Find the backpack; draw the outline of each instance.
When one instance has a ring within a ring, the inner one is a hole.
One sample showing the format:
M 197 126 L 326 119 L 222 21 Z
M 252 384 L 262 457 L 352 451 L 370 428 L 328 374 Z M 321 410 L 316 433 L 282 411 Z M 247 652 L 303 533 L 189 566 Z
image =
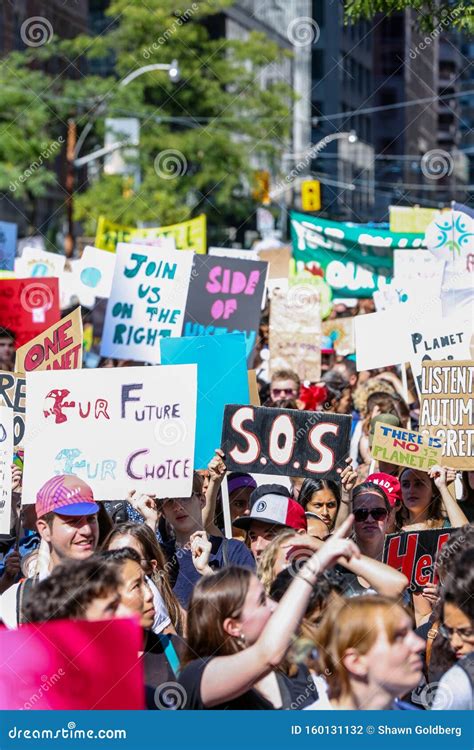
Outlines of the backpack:
M 25 624 L 24 613 L 25 605 L 31 597 L 33 593 L 33 589 L 36 579 L 26 578 L 21 580 L 18 586 L 16 594 L 16 619 L 18 625 Z

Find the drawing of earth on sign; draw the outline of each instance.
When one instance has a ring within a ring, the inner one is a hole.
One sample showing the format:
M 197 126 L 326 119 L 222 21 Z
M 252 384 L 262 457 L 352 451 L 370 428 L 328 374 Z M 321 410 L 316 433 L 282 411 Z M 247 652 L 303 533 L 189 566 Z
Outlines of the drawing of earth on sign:
M 102 273 L 98 268 L 94 267 L 86 267 L 81 271 L 80 278 L 82 283 L 87 286 L 91 288 L 96 288 L 100 282 L 102 277 Z

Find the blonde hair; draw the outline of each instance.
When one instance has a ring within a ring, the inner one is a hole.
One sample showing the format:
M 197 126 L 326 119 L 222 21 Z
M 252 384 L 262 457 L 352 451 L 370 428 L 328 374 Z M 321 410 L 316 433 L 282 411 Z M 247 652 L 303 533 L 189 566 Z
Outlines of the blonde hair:
M 378 623 L 382 623 L 389 642 L 394 642 L 397 626 L 397 619 L 394 610 L 398 610 L 400 614 L 407 612 L 402 606 L 381 596 L 365 596 L 348 599 L 335 600 L 327 609 L 318 632 L 318 666 L 321 674 L 325 676 L 328 686 L 329 698 L 335 698 L 351 694 L 350 675 L 344 664 L 344 656 L 349 649 L 354 649 L 362 655 L 367 654 L 376 641 L 379 635 Z
M 274 567 L 278 553 L 282 544 L 298 534 L 294 529 L 285 529 L 276 536 L 272 540 L 262 553 L 257 564 L 257 574 L 267 594 L 269 594 L 272 583 L 275 577 L 274 571 Z

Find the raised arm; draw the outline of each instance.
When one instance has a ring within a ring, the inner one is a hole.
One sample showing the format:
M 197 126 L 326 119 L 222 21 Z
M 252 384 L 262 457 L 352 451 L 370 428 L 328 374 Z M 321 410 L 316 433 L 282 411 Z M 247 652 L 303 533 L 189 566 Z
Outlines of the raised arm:
M 434 480 L 436 487 L 439 489 L 442 501 L 452 527 L 461 527 L 468 523 L 468 520 L 458 504 L 457 500 L 452 496 L 448 488 L 449 476 L 453 470 L 436 465 L 432 467 L 429 473 L 430 477 Z
M 224 461 L 224 454 L 222 450 L 216 448 L 215 454 L 208 465 L 208 470 L 210 475 L 208 487 L 205 495 L 206 499 L 205 505 L 203 509 L 203 525 L 206 532 L 211 535 L 222 537 L 223 535 L 221 531 L 215 524 L 215 513 L 217 496 L 222 482 L 226 472 L 226 467 Z
M 214 658 L 207 665 L 202 675 L 201 688 L 201 697 L 205 706 L 209 708 L 237 697 L 247 691 L 259 680 L 280 664 L 290 644 L 291 639 L 305 612 L 310 595 L 317 578 L 328 568 L 335 564 L 340 557 L 348 560 L 360 554 L 355 543 L 346 538 L 352 527 L 353 518 L 351 515 L 328 541 L 311 557 L 297 575 L 271 616 L 257 641 L 252 645 L 237 654 Z
M 352 492 L 356 484 L 358 476 L 352 465 L 352 458 L 349 456 L 346 460 L 346 466 L 341 473 L 340 477 L 341 483 L 341 500 L 337 514 L 334 529 L 338 528 L 347 518 L 351 510 Z
M 400 597 L 409 585 L 409 580 L 404 574 L 392 567 L 365 555 L 361 554 L 359 558 L 353 557 L 350 561 L 340 560 L 339 563 L 359 577 L 364 579 L 377 593 L 392 598 L 396 598 Z

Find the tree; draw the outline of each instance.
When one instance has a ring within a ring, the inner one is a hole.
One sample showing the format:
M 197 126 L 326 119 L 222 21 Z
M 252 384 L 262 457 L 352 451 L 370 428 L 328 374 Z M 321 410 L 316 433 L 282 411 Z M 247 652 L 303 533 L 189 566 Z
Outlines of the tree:
M 424 31 L 431 31 L 440 25 L 447 30 L 451 28 L 464 29 L 469 32 L 474 30 L 474 4 L 460 0 L 346 0 L 345 7 L 346 20 L 353 23 L 363 18 L 371 19 L 378 13 L 389 15 L 406 9 L 410 9 L 415 12 L 420 29 Z

